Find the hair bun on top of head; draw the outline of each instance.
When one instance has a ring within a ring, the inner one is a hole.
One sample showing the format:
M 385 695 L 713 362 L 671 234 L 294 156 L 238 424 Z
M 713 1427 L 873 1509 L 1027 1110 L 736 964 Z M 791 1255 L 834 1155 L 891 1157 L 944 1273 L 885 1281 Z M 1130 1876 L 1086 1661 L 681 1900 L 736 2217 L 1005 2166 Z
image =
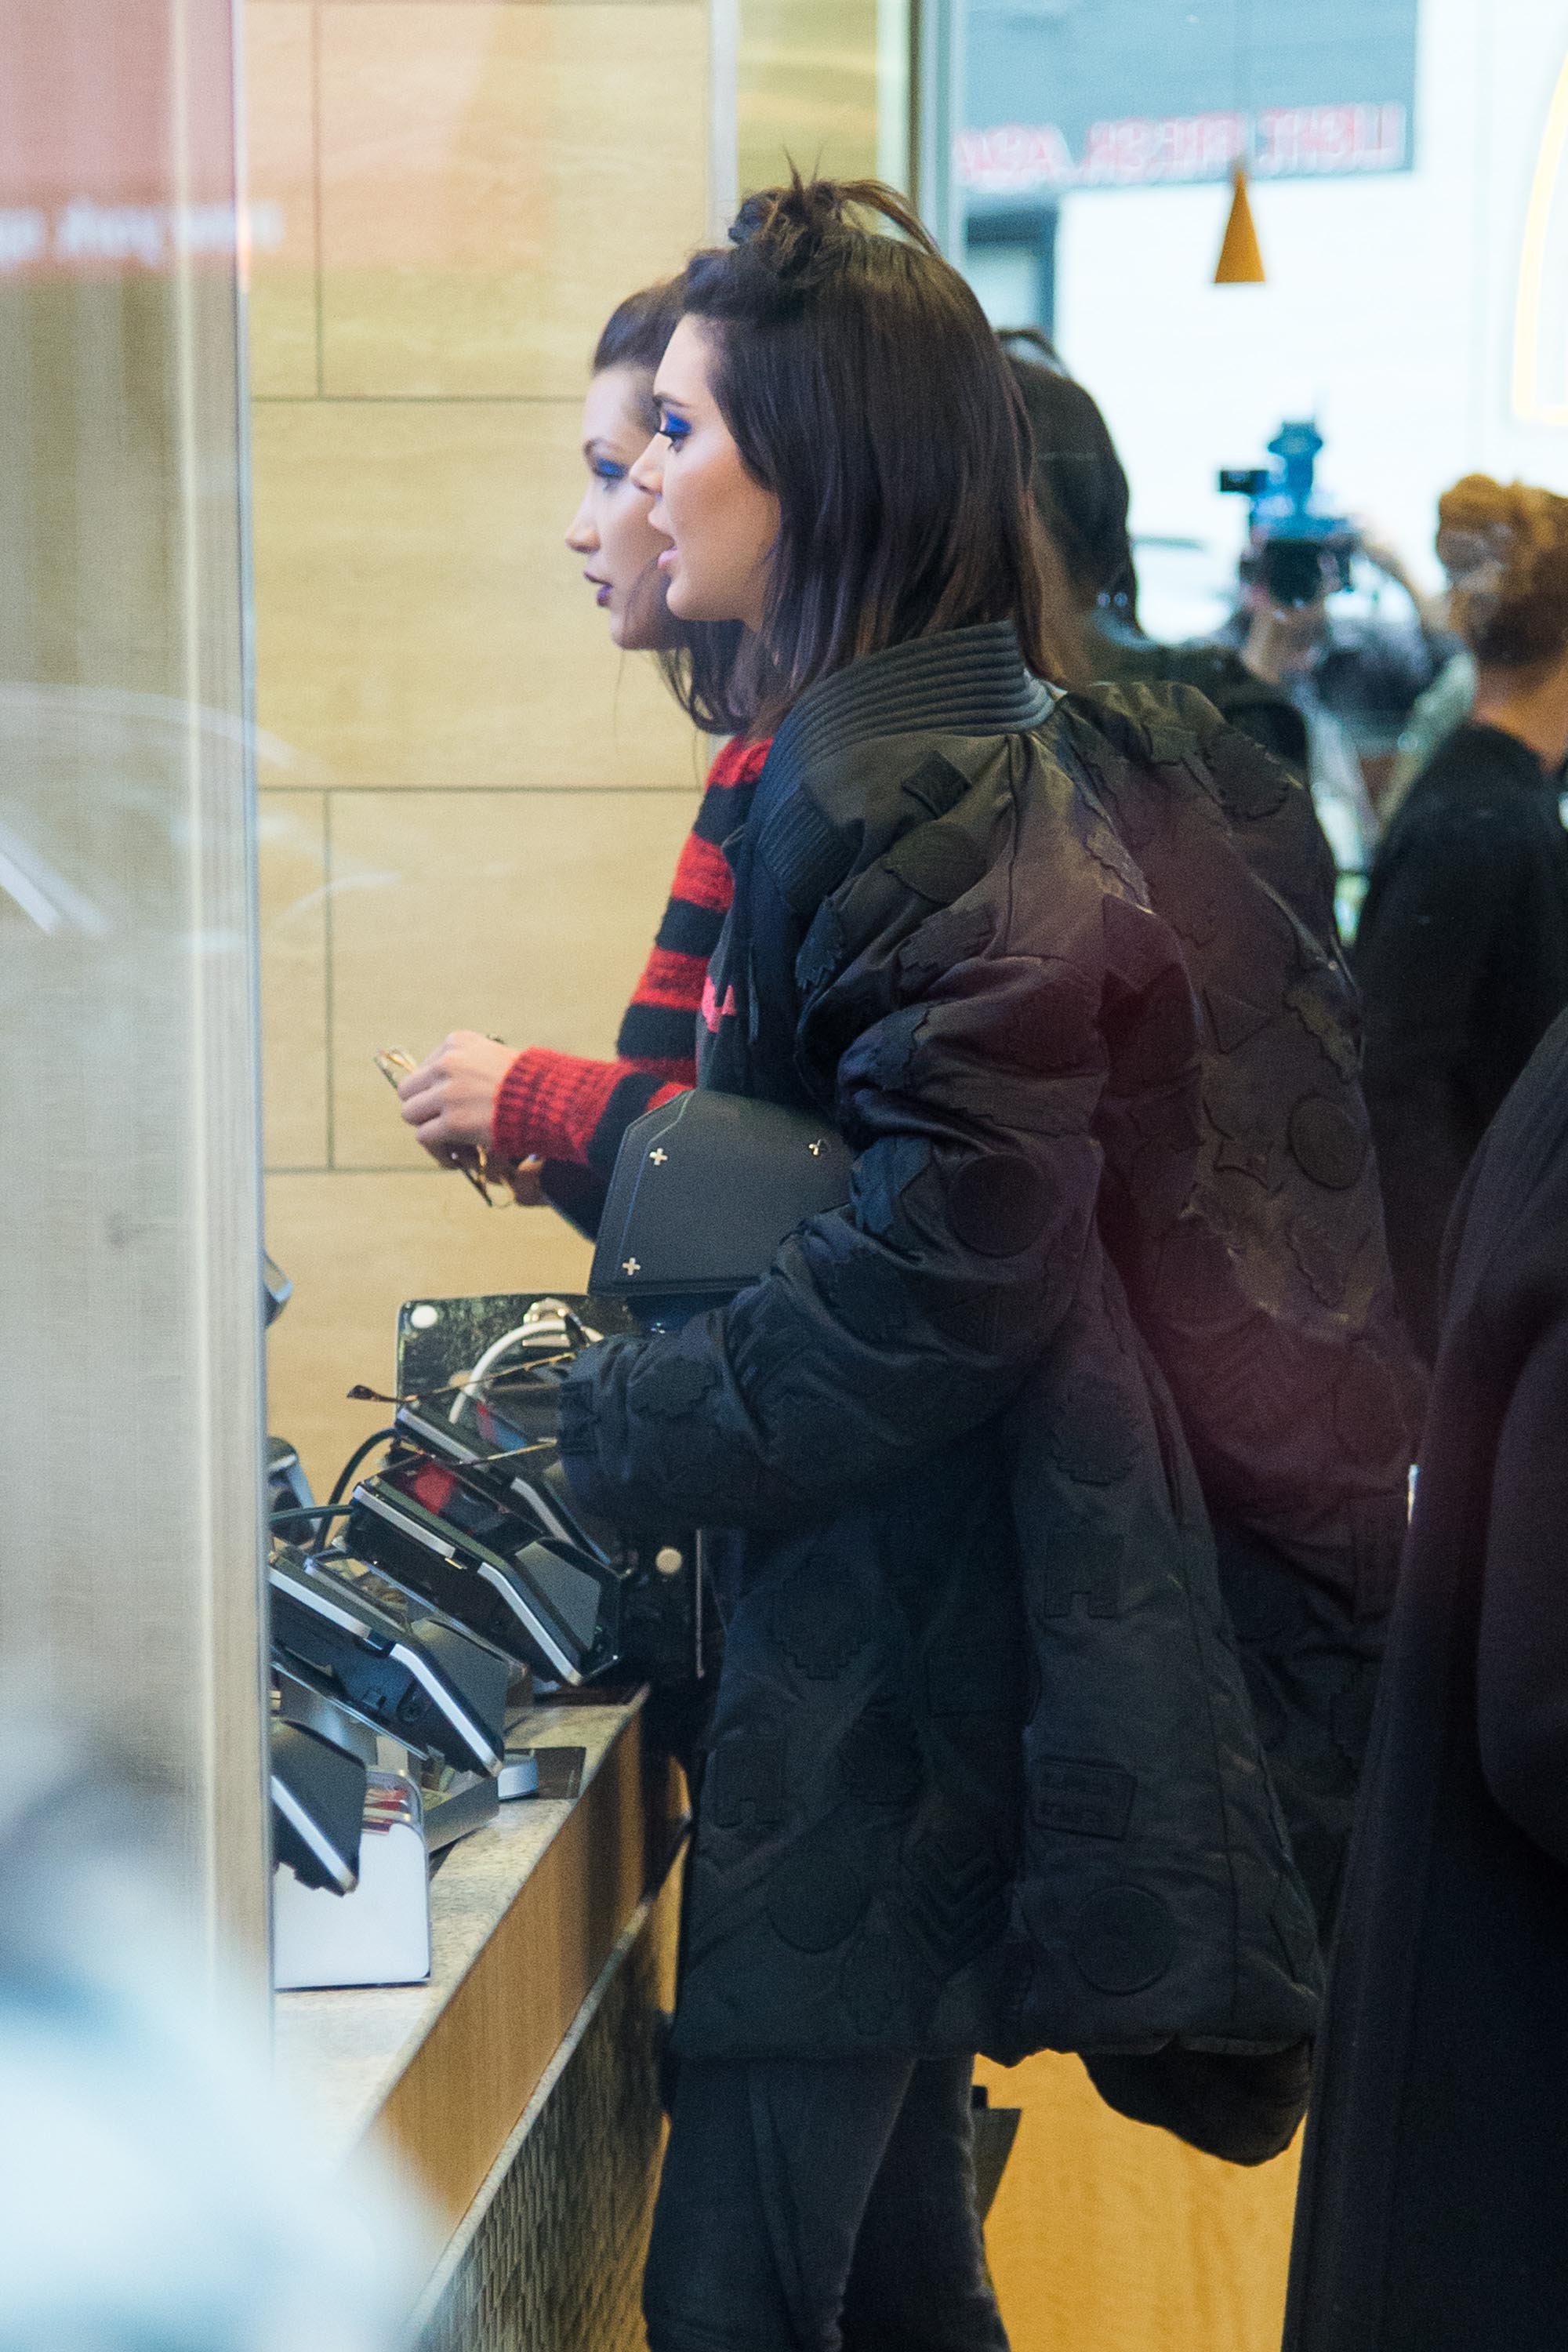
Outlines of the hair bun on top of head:
M 789 183 L 753 193 L 745 199 L 729 230 L 729 240 L 780 280 L 803 288 L 822 276 L 824 265 L 842 256 L 846 244 L 874 233 L 853 215 L 869 214 L 931 255 L 939 251 L 923 225 L 898 192 L 875 180 L 839 182 L 819 178 L 805 179 L 793 165 Z

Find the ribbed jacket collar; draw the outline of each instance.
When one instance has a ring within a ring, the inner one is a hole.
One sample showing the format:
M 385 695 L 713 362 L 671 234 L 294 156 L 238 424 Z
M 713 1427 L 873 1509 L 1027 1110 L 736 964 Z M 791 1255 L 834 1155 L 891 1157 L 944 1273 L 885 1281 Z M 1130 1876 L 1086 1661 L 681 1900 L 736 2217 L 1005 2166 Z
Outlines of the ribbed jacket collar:
M 838 751 L 861 740 L 915 732 L 979 735 L 1028 731 L 1043 724 L 1058 698 L 1026 667 L 1013 622 L 1004 620 L 918 639 L 870 655 L 812 685 L 790 710 L 776 734 L 768 764 L 772 784 L 792 775 L 828 749 Z

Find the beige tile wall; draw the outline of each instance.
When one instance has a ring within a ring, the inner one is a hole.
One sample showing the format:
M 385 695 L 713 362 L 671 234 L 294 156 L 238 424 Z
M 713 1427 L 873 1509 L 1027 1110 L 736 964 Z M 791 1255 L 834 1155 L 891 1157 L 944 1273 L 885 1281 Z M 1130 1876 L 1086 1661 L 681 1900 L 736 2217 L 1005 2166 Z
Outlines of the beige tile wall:
M 561 535 L 580 498 L 579 399 L 336 399 L 258 400 L 253 430 L 258 714 L 263 730 L 313 782 L 345 786 L 596 787 L 690 789 L 698 772 L 695 738 L 648 661 L 617 656 Z M 300 776 L 264 742 L 261 781 L 268 786 Z
M 310 0 L 268 0 L 247 7 L 245 17 L 245 69 L 248 91 L 247 165 L 254 201 L 268 210 L 252 274 L 250 307 L 251 382 L 253 394 L 312 394 L 318 388 L 318 303 L 314 68 L 315 10 Z
M 802 170 L 843 178 L 876 176 L 878 166 L 878 0 L 740 0 L 741 36 L 737 93 L 740 182 L 742 190 L 776 183 L 793 160 Z
M 318 1486 L 374 1423 L 343 1391 L 390 1380 L 395 1308 L 414 1295 L 582 1284 L 587 1250 L 551 1213 L 493 1209 L 418 1153 L 370 1055 L 384 1043 L 422 1054 L 456 1024 L 584 1052 L 606 1053 L 658 919 L 701 778 L 701 749 L 647 663 L 616 655 L 560 537 L 579 497 L 578 407 L 593 340 L 619 296 L 677 265 L 706 229 L 707 0 L 248 0 L 245 13 L 251 196 L 260 211 L 250 306 L 268 1244 L 297 1286 L 270 1345 L 270 1425 L 299 1442 Z
M 506 5 L 485 0 L 358 0 L 321 7 L 320 70 L 323 382 L 329 394 L 578 396 L 584 362 L 613 299 L 662 273 L 705 226 L 707 10 L 694 5 Z

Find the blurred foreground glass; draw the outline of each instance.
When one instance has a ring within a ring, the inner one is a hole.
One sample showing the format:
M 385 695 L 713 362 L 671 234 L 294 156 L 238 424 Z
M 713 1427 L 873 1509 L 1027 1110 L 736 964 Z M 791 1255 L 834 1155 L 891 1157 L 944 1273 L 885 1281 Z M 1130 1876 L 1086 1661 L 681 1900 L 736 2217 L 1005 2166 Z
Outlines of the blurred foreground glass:
M 277 2095 L 264 2032 L 182 1923 L 167 1838 L 171 1811 L 123 1765 L 32 1713 L 0 1713 L 0 2352 L 394 2352 L 432 2254 L 425 2218 L 368 2149 L 327 2168 L 313 2155 L 311 2131 Z
M 5 1107 L 0 1118 L 0 1644 L 40 1709 L 115 1741 L 169 1802 L 182 1892 L 205 1931 L 225 1923 L 258 1948 L 266 1923 L 258 1583 L 260 1416 L 253 798 L 249 771 L 240 279 L 232 0 L 8 0 L 0 16 L 0 1050 Z

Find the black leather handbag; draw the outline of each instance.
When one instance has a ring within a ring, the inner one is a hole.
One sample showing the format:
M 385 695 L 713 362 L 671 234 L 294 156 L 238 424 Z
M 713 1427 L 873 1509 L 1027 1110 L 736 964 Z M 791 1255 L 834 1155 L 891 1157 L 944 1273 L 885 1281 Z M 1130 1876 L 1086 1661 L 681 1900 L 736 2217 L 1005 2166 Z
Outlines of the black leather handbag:
M 622 1139 L 603 1213 L 589 1286 L 594 1295 L 624 1298 L 632 1306 L 653 1298 L 700 1304 L 724 1300 L 764 1273 L 783 1239 L 804 1221 L 846 1205 L 850 1196 L 851 1153 L 836 1131 L 805 1113 L 724 1093 L 700 1089 L 685 1093 L 634 1121 Z

